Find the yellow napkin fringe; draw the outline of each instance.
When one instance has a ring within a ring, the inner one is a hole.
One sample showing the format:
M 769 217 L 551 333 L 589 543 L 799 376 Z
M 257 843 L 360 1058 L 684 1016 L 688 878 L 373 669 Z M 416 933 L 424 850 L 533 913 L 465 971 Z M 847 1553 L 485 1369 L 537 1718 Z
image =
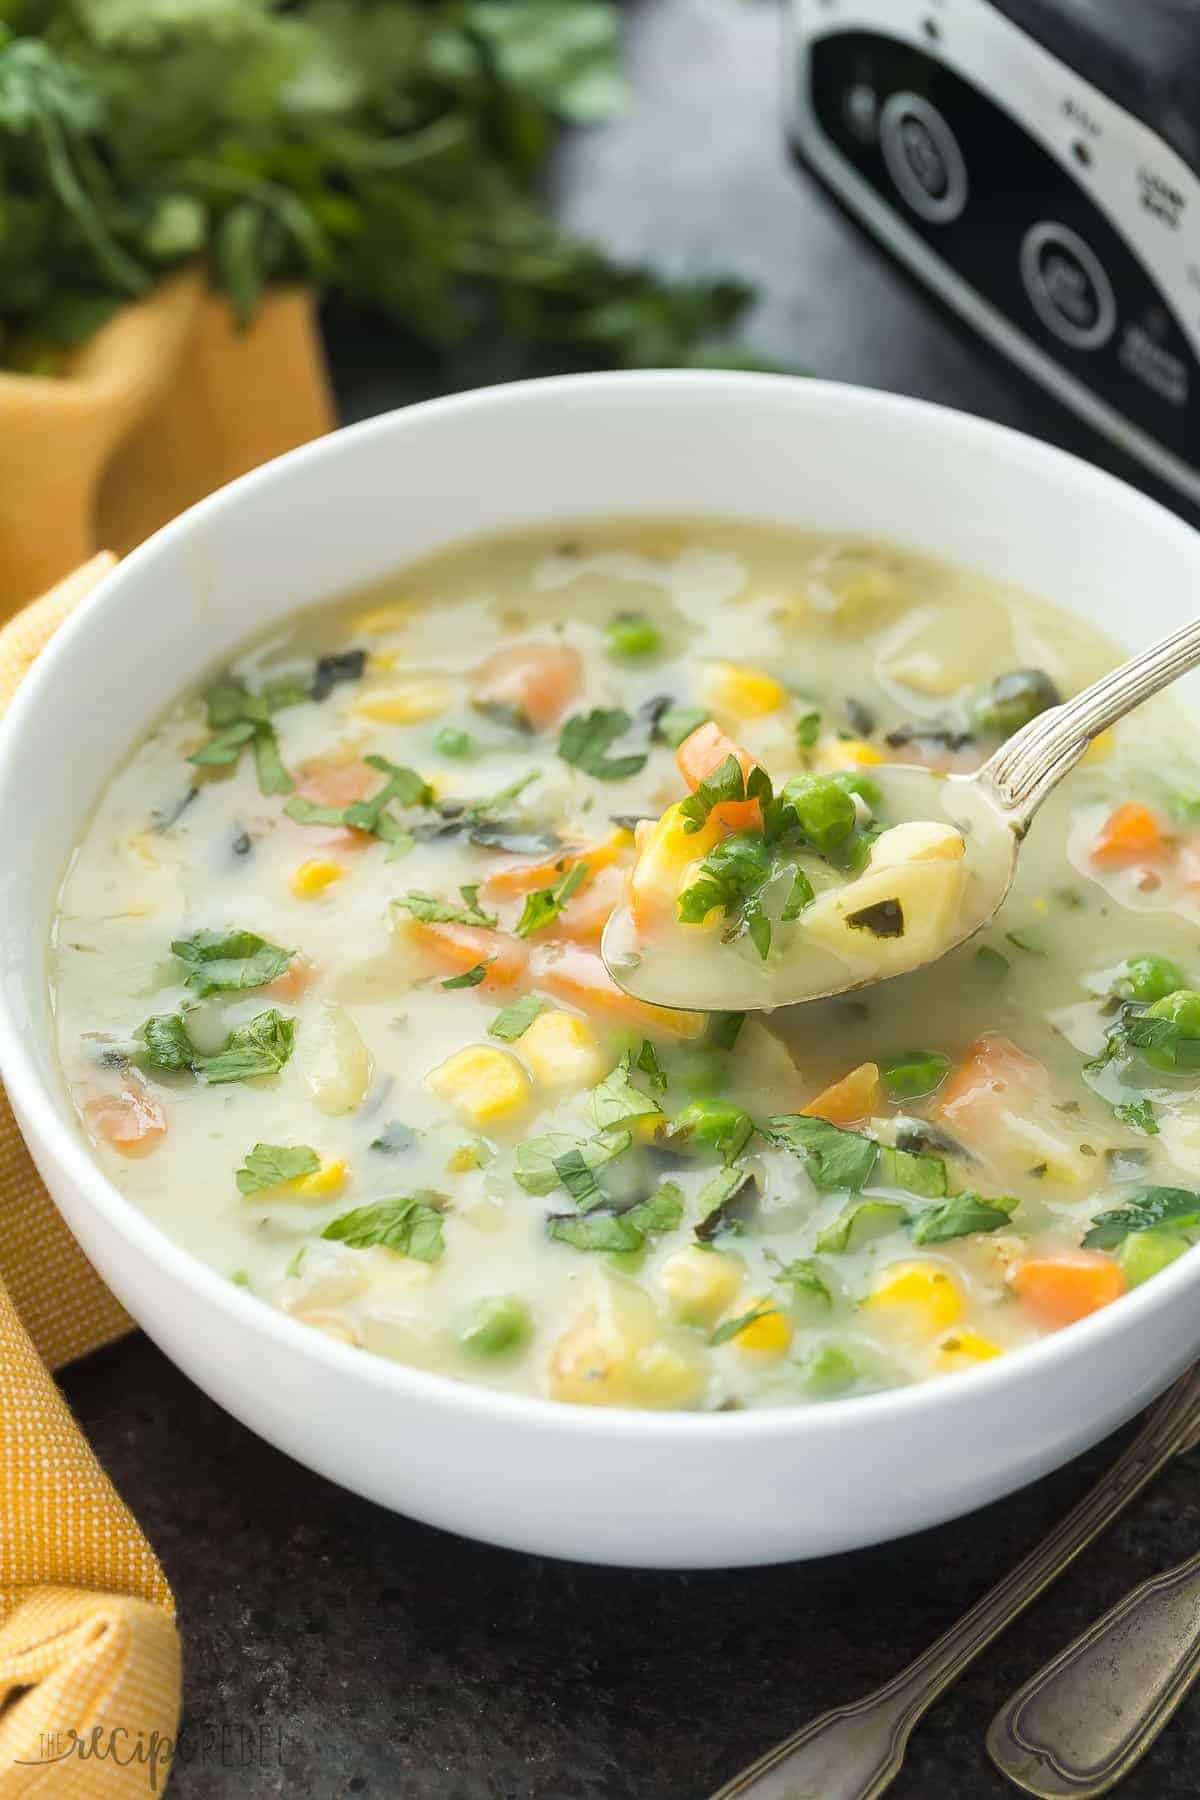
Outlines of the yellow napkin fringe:
M 123 1334 L 132 1323 L 84 1257 L 40 1182 L 7 1102 L 0 1091 L 0 1800 L 126 1800 L 162 1791 L 179 1722 L 181 1653 L 169 1585 L 154 1553 L 81 1434 L 48 1371 Z M 52 633 L 116 562 L 102 553 L 0 630 L 0 713 Z

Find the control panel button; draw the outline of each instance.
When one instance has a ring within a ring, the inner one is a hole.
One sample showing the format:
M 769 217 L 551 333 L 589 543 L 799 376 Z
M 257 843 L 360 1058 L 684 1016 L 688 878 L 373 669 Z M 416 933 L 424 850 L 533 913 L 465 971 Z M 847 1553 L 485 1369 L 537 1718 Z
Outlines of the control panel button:
M 1060 340 L 1076 349 L 1098 349 L 1110 339 L 1116 326 L 1117 311 L 1113 290 L 1104 268 L 1088 244 L 1073 230 L 1055 221 L 1043 221 L 1030 228 L 1022 242 L 1020 260 L 1022 279 L 1031 304 L 1044 325 Z
M 942 114 L 924 97 L 908 91 L 893 94 L 884 106 L 880 122 L 881 147 L 890 176 L 902 198 L 915 213 L 932 223 L 950 223 L 961 214 L 968 196 L 967 170 L 958 142 Z

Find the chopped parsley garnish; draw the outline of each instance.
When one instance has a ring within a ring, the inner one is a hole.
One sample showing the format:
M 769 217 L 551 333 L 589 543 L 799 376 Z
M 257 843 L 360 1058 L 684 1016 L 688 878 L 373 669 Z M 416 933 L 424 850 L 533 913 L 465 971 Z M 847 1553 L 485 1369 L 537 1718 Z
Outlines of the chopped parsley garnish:
M 902 1228 L 909 1218 L 906 1208 L 899 1204 L 866 1199 L 848 1206 L 817 1235 L 815 1247 L 819 1253 L 841 1253 L 861 1249 L 865 1244 Z
M 875 1169 L 880 1149 L 875 1141 L 858 1133 L 845 1130 L 821 1118 L 802 1115 L 780 1115 L 772 1118 L 758 1129 L 770 1142 L 801 1155 L 810 1179 L 820 1191 L 859 1191 L 868 1184 Z
M 552 1215 L 547 1221 L 547 1235 L 578 1250 L 590 1252 L 635 1253 L 642 1249 L 648 1236 L 674 1230 L 680 1223 L 683 1213 L 682 1195 L 675 1183 L 666 1182 L 645 1200 L 621 1212 L 598 1210 L 584 1214 Z
M 369 1145 L 370 1149 L 386 1154 L 394 1154 L 406 1152 L 416 1144 L 419 1134 L 411 1127 L 401 1121 L 397 1120 L 391 1122 Z
M 598 779 L 608 781 L 624 780 L 640 772 L 648 759 L 645 752 L 611 758 L 607 753 L 613 744 L 628 731 L 632 723 L 631 716 L 622 709 L 594 709 L 587 713 L 573 715 L 562 726 L 556 753 L 567 763 Z
M 762 1319 L 778 1316 L 778 1307 L 763 1301 L 739 1316 L 725 1322 L 712 1331 L 709 1342 L 712 1347 L 718 1347 L 732 1340 L 749 1326 Z
M 145 1021 L 136 1034 L 141 1047 L 138 1059 L 150 1067 L 168 1071 L 190 1070 L 199 1079 L 213 1085 L 278 1073 L 290 1058 L 294 1046 L 295 1022 L 281 1015 L 277 1009 L 269 1009 L 232 1031 L 221 1051 L 211 1054 L 201 1053 L 191 1041 L 184 1013 L 157 1015 Z
M 1153 1104 L 1149 1099 L 1139 1102 L 1125 1102 L 1116 1104 L 1113 1109 L 1115 1117 L 1145 1135 L 1159 1135 L 1159 1127 Z
M 668 1077 L 660 1066 L 654 1045 L 650 1040 L 644 1039 L 634 1064 L 638 1069 L 648 1077 L 651 1087 L 662 1093 L 668 1087 Z
M 792 886 L 780 916 L 782 923 L 793 922 L 815 898 L 815 892 L 811 881 L 803 869 L 796 868 L 793 873 Z
M 184 984 L 200 998 L 221 992 L 251 989 L 269 984 L 287 972 L 296 952 L 276 947 L 250 931 L 219 931 L 202 930 L 185 939 L 174 940 L 169 948 L 189 967 Z
M 403 908 L 421 922 L 434 923 L 451 922 L 493 929 L 497 924 L 497 915 L 487 913 L 478 906 L 478 884 L 464 884 L 458 888 L 463 901 L 459 906 L 428 894 L 412 891 L 391 902 L 393 908 Z
M 442 980 L 440 984 L 443 989 L 463 989 L 476 987 L 485 980 L 488 968 L 494 959 L 489 958 L 477 963 L 467 970 L 457 975 Z
M 273 1189 L 318 1170 L 320 1166 L 319 1155 L 308 1146 L 284 1146 L 259 1143 L 246 1155 L 244 1164 L 236 1172 L 237 1187 L 244 1196 Z
M 1044 958 L 1048 956 L 1049 952 L 1037 937 L 1033 931 L 1010 931 L 1005 933 L 1006 941 L 1024 953 Z
M 1083 1240 L 1084 1248 L 1110 1249 L 1119 1245 L 1127 1234 L 1148 1231 L 1163 1225 L 1182 1230 L 1200 1228 L 1200 1193 L 1171 1187 L 1149 1186 L 1140 1190 L 1128 1207 L 1099 1214 Z
M 724 1051 L 730 1051 L 734 1048 L 746 1015 L 740 1012 L 713 1013 L 709 1015 L 708 1040 L 714 1047 Z
M 771 854 L 762 833 L 736 832 L 721 840 L 703 859 L 694 882 L 677 897 L 678 916 L 681 923 L 701 924 L 714 909 L 734 921 L 733 929 L 724 934 L 726 942 L 747 932 L 764 959 L 771 942 L 771 926 L 757 898 L 772 872 Z
M 985 945 L 976 950 L 973 961 L 977 971 L 990 980 L 997 981 L 1003 978 L 1009 972 L 1011 965 L 1006 957 L 991 946 Z
M 694 1235 L 702 1242 L 709 1242 L 725 1230 L 740 1232 L 743 1224 L 737 1213 L 758 1193 L 757 1182 L 739 1166 L 733 1165 L 721 1170 L 703 1186 L 696 1197 L 697 1219 Z
M 432 790 L 422 776 L 379 755 L 368 755 L 362 760 L 387 778 L 372 796 L 340 808 L 316 804 L 297 794 L 285 804 L 284 812 L 298 824 L 349 827 L 373 835 L 389 845 L 389 861 L 408 853 L 415 845 L 413 833 L 388 810 L 393 802 L 404 808 L 427 807 L 433 802 Z
M 653 728 L 653 739 L 675 750 L 702 725 L 708 721 L 709 713 L 703 709 L 695 708 L 668 706 L 659 713 Z
M 513 1177 L 528 1193 L 544 1195 L 565 1184 L 578 1204 L 600 1192 L 594 1180 L 594 1171 L 631 1148 L 632 1138 L 627 1130 L 609 1130 L 582 1141 L 569 1132 L 551 1132 L 518 1145 Z
M 546 1003 L 534 994 L 524 996 L 502 1009 L 488 1025 L 489 1034 L 503 1041 L 512 1042 L 519 1039 L 544 1009 Z
M 260 791 L 266 795 L 289 792 L 294 785 L 279 756 L 278 744 L 272 719 L 275 712 L 308 699 L 308 685 L 290 677 L 267 682 L 256 696 L 238 680 L 226 678 L 210 689 L 205 698 L 209 725 L 214 735 L 187 759 L 196 766 L 235 766 L 247 745 L 252 743 Z
M 832 1306 L 832 1293 L 814 1260 L 801 1258 L 785 1263 L 773 1252 L 768 1250 L 765 1254 L 767 1261 L 774 1267 L 773 1279 L 777 1285 L 791 1289 L 792 1304 L 797 1305 L 806 1300 L 816 1300 L 828 1308 Z
M 602 1131 L 631 1119 L 639 1119 L 662 1115 L 659 1103 L 644 1093 L 630 1078 L 631 1057 L 626 1055 L 608 1077 L 592 1090 L 587 1109 L 587 1116 L 597 1129 Z
M 519 937 L 526 938 L 550 925 L 564 909 L 572 896 L 589 877 L 590 869 L 586 861 L 578 861 L 571 866 L 556 885 L 550 888 L 538 890 L 527 895 L 515 931 Z
M 1018 1202 L 1016 1198 L 1007 1196 L 985 1197 L 965 1191 L 948 1199 L 941 1205 L 927 1210 L 920 1215 L 913 1226 L 913 1240 L 919 1244 L 934 1244 L 977 1233 L 991 1232 L 1007 1225 Z
M 747 779 L 737 757 L 731 753 L 698 785 L 692 794 L 678 806 L 685 834 L 693 834 L 703 828 L 715 806 L 756 798 L 769 801 L 773 793 L 770 779 L 760 766 L 754 765 Z
M 810 711 L 799 718 L 796 723 L 795 732 L 797 747 L 803 749 L 812 748 L 817 743 L 820 733 L 822 716 L 819 711 Z
M 363 1249 L 379 1246 L 405 1256 L 429 1263 L 436 1262 L 444 1252 L 443 1219 L 438 1206 L 417 1195 L 402 1195 L 360 1207 L 337 1217 L 324 1228 L 322 1238 L 343 1243 L 352 1248 Z
M 873 1185 L 899 1189 L 925 1198 L 939 1198 L 947 1194 L 947 1177 L 945 1164 L 941 1159 L 923 1154 L 882 1146 L 879 1152 L 879 1163 Z

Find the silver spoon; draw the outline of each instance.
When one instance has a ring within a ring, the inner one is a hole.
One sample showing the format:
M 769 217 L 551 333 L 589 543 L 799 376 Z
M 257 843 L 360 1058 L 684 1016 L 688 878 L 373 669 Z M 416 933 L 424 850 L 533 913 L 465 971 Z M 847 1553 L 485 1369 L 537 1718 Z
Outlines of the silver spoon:
M 675 972 L 638 957 L 631 919 L 625 907 L 616 909 L 606 924 L 600 949 L 609 974 L 622 989 L 641 1001 L 700 1011 L 765 1010 L 839 995 L 941 959 L 988 924 L 1006 898 L 1014 879 L 1021 842 L 1045 797 L 1078 762 L 1096 736 L 1200 663 L 1200 620 L 1195 620 L 1116 668 L 1063 704 L 1039 714 L 1008 739 L 975 773 L 948 777 L 910 766 L 885 765 L 870 771 L 886 790 L 894 812 L 909 820 L 947 820 L 961 830 L 967 846 L 968 885 L 956 932 L 930 957 L 915 951 L 912 962 L 857 977 L 849 966 L 835 964 L 833 957 L 796 956 L 782 966 L 762 964 L 749 950 L 743 955 L 692 955 Z

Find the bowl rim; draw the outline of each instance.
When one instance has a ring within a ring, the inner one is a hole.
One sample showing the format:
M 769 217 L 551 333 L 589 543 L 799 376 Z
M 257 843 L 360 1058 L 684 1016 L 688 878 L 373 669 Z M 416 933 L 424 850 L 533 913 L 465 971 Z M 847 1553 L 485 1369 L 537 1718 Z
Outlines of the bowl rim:
M 1051 1379 L 1062 1366 L 1089 1361 L 1105 1342 L 1137 1330 L 1147 1312 L 1200 1282 L 1200 1242 L 1154 1278 L 1099 1312 L 1006 1355 L 956 1373 L 953 1380 L 926 1379 L 865 1396 L 727 1413 L 598 1407 L 509 1392 L 389 1360 L 331 1339 L 248 1293 L 176 1241 L 108 1179 L 40 1073 L 0 987 L 0 1073 L 35 1143 L 45 1143 L 79 1200 L 136 1249 L 164 1283 L 178 1283 L 235 1325 L 260 1334 L 277 1350 L 323 1366 L 332 1374 L 466 1418 L 583 1433 L 604 1440 L 659 1438 L 730 1443 L 842 1431 L 890 1419 L 896 1425 L 933 1411 L 973 1406 L 1007 1389 Z M 1200 533 L 1160 503 L 1086 460 L 1007 426 L 935 402 L 856 385 L 793 376 L 734 371 L 654 370 L 554 376 L 450 394 L 390 411 L 336 430 L 251 471 L 208 496 L 160 529 L 103 577 L 86 604 L 63 622 L 22 682 L 0 725 L 0 811 L 3 805 L 5 752 L 37 709 L 53 706 L 59 670 L 72 659 L 76 637 L 110 612 L 118 612 L 144 565 L 186 543 L 196 523 L 253 502 L 256 492 L 289 478 L 297 467 L 336 460 L 351 445 L 404 432 L 430 416 L 470 418 L 482 411 L 522 406 L 527 395 L 571 400 L 603 389 L 637 407 L 683 391 L 767 405 L 812 402 L 833 416 L 918 416 L 965 450 L 984 444 L 1018 462 L 1041 464 L 1049 486 L 1070 487 L 1152 532 L 1176 535 L 1200 557 Z

